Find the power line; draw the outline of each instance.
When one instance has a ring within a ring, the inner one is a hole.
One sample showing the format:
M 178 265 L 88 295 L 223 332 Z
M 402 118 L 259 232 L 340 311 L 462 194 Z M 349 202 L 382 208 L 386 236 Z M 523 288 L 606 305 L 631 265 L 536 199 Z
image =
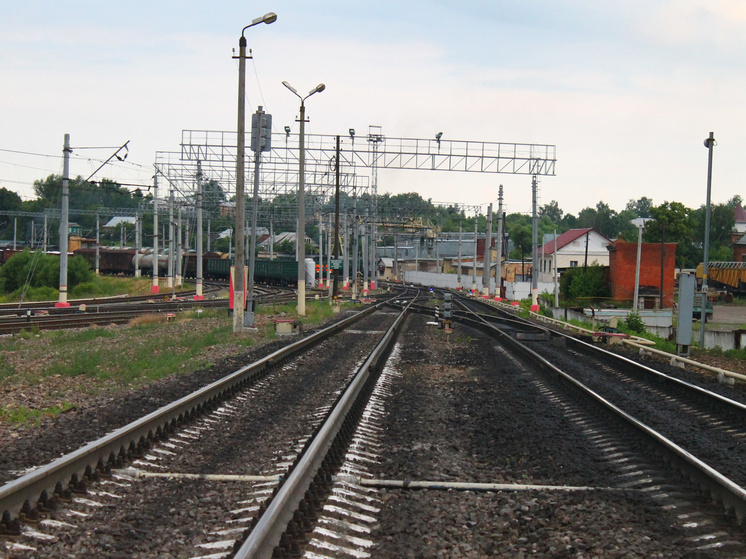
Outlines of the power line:
M 36 153 L 32 152 L 28 152 L 16 150 L 6 149 L 0 148 L 0 152 L 16 153 L 16 154 L 36 156 L 42 157 L 63 158 L 63 155 L 53 155 Z

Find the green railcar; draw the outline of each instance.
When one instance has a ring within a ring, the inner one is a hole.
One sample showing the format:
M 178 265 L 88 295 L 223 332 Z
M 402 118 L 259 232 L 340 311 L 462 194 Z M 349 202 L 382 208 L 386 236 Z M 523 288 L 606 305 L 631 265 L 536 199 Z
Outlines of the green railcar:
M 297 264 L 297 260 L 277 259 L 273 260 L 265 259 L 256 259 L 254 265 L 254 278 L 256 283 L 265 283 L 275 285 L 296 285 L 298 273 Z M 230 268 L 234 263 L 232 259 L 218 259 L 208 261 L 207 266 L 209 277 L 219 279 L 217 278 L 229 279 Z M 248 267 L 248 260 L 246 264 Z

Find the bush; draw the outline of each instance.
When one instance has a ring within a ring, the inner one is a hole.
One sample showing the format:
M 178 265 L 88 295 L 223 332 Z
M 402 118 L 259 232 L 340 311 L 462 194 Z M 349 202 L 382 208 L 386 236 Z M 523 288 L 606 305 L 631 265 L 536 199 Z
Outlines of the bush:
M 59 256 L 45 254 L 40 251 L 32 252 L 28 250 L 13 255 L 0 269 L 0 287 L 6 293 L 15 292 L 27 284 L 32 288 L 50 288 L 55 289 L 59 288 L 60 261 Z M 68 289 L 70 290 L 80 283 L 91 281 L 93 274 L 86 260 L 78 255 L 68 258 Z
M 630 313 L 625 320 L 624 324 L 627 330 L 640 334 L 645 334 L 647 331 L 647 329 L 641 318 L 639 314 L 635 313 Z
M 607 268 L 595 263 L 585 268 L 586 267 L 572 268 L 565 271 L 562 275 L 560 285 L 560 291 L 564 299 L 594 298 L 606 298 L 610 296 L 607 275 Z

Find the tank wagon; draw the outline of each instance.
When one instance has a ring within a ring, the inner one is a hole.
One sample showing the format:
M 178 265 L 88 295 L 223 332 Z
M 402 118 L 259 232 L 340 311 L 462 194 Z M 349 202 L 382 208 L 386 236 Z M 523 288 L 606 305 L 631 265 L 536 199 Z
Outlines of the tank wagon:
M 297 261 L 293 259 L 285 259 L 279 258 L 274 260 L 264 259 L 255 259 L 255 281 L 275 285 L 289 286 L 297 285 Z M 134 275 L 135 266 L 134 262 L 135 254 L 135 249 L 109 248 L 100 247 L 99 252 L 99 260 L 100 272 L 105 274 L 128 275 Z M 211 252 L 203 254 L 203 278 L 208 279 L 228 281 L 233 260 L 223 253 Z M 187 278 L 196 278 L 197 258 L 196 252 L 189 252 L 183 256 L 182 265 L 182 277 Z M 152 274 L 153 258 L 152 253 L 141 254 L 139 266 L 143 274 Z M 85 258 L 93 270 L 95 267 L 95 249 L 86 248 L 73 251 Z M 168 256 L 162 254 L 158 256 L 159 275 L 167 274 Z

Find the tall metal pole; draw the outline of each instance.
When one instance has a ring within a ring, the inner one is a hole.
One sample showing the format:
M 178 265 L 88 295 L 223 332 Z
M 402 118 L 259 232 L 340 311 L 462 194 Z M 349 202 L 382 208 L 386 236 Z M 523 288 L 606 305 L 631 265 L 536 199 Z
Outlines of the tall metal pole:
M 152 280 L 151 293 L 155 294 L 159 294 L 158 275 L 158 258 L 159 248 L 158 225 L 158 182 L 157 173 L 153 176 L 154 182 L 153 209 L 153 247 L 152 270 Z
M 236 178 L 236 226 L 234 280 L 233 284 L 234 296 L 233 333 L 244 332 L 244 267 L 245 263 L 244 254 L 244 231 L 245 209 L 244 193 L 245 171 L 245 95 L 246 51 L 247 42 L 242 33 L 239 43 L 239 70 L 238 103 L 237 142 Z
M 644 225 L 644 221 L 638 225 L 638 239 L 636 261 L 636 267 L 634 291 L 633 306 L 633 313 L 638 313 L 639 288 L 640 275 L 641 257 L 641 252 L 642 234 Z
M 167 288 L 172 290 L 172 294 L 175 286 L 174 278 L 175 272 L 175 234 L 173 208 L 174 206 L 174 194 L 172 186 L 169 193 L 168 206 L 169 232 L 169 236 L 168 241 L 169 251 L 167 263 Z
M 532 310 L 537 311 L 538 303 L 538 225 L 537 202 L 537 197 L 538 183 L 536 175 L 533 175 L 532 180 L 532 306 Z M 587 246 L 587 238 L 586 240 L 586 248 Z
M 176 265 L 175 286 L 181 287 L 183 282 L 182 271 L 183 261 L 182 254 L 183 250 L 182 233 L 182 206 L 179 205 L 177 213 L 176 236 L 176 240 L 175 261 Z
M 203 194 L 201 164 L 198 159 L 197 174 L 197 211 L 196 240 L 196 293 L 193 299 L 197 301 L 204 299 L 203 292 Z
M 357 216 L 357 196 L 355 193 L 353 201 L 353 213 L 352 217 L 353 237 L 352 266 L 352 301 L 357 300 L 358 296 L 359 249 L 360 235 L 360 227 Z
M 96 275 L 100 275 L 100 217 L 98 211 L 96 214 L 96 237 L 95 260 L 95 271 Z
M 474 244 L 472 274 L 472 292 L 476 297 L 477 285 L 477 276 L 476 272 L 477 268 L 478 252 L 478 215 L 479 214 L 475 213 L 474 224 Z
M 66 133 L 64 137 L 63 160 L 62 195 L 62 201 L 59 242 L 60 254 L 59 283 L 59 299 L 54 307 L 69 307 L 70 305 L 67 300 L 68 260 L 67 262 L 68 240 L 69 188 L 69 160 L 71 151 L 70 144 L 70 135 Z M 45 223 L 45 233 L 46 231 L 46 221 Z
M 340 227 L 340 198 L 339 194 L 340 188 L 340 136 L 336 135 L 335 178 L 335 205 L 334 228 L 334 257 L 338 262 L 340 258 L 340 235 L 339 231 Z M 339 270 L 336 269 L 333 278 L 332 297 L 338 296 L 338 282 Z
M 488 207 L 487 224 L 485 240 L 484 255 L 482 280 L 483 294 L 485 297 L 489 297 L 490 293 L 490 281 L 491 259 L 492 226 L 492 204 L 490 203 Z
M 236 193 L 236 253 L 233 283 L 234 298 L 233 333 L 244 332 L 244 233 L 245 211 L 244 191 L 245 181 L 244 171 L 245 159 L 245 67 L 247 42 L 243 33 L 250 27 L 263 23 L 270 24 L 277 20 L 277 16 L 272 11 L 261 17 L 254 19 L 251 24 L 244 27 L 239 41 L 239 73 L 238 96 L 237 125 Z
M 135 255 L 134 259 L 135 275 L 137 278 L 141 277 L 140 262 L 140 251 L 141 247 L 140 245 L 141 219 L 140 215 L 139 210 L 135 221 Z
M 263 148 L 260 136 L 262 127 L 262 115 L 265 113 L 260 105 L 256 111 L 258 126 L 254 155 L 254 180 L 253 185 L 252 208 L 251 236 L 249 256 L 248 284 L 247 301 L 247 308 L 244 319 L 244 325 L 247 327 L 254 327 L 254 283 L 257 228 L 257 222 L 259 191 L 261 152 Z
M 554 290 L 554 305 L 557 309 L 559 306 L 559 295 L 558 284 L 557 261 L 557 233 L 555 228 L 554 233 L 554 241 L 553 264 Z
M 462 223 L 463 222 L 459 221 L 459 230 L 458 253 L 457 278 L 457 289 L 460 290 L 462 289 L 461 279 L 462 267 Z
M 306 312 L 306 308 L 305 295 L 306 291 L 305 268 L 305 197 L 304 193 L 305 173 L 305 110 L 304 99 L 301 99 L 300 112 L 299 155 L 298 212 L 297 235 L 297 256 L 298 262 L 297 311 L 299 316 L 305 316 Z
M 324 281 L 324 277 L 323 270 L 324 272 L 323 259 L 324 251 L 323 244 L 323 231 L 324 227 L 323 220 L 323 215 L 321 211 L 319 211 L 319 226 L 318 224 L 319 232 L 319 241 L 318 264 L 319 270 L 317 284 L 319 288 L 323 288 Z
M 502 292 L 501 287 L 502 281 L 502 258 L 504 217 L 503 206 L 503 185 L 499 185 L 498 208 L 498 219 L 496 243 L 496 270 L 495 274 L 496 282 L 496 287 L 495 294 L 497 298 L 502 298 Z
M 328 216 L 327 239 L 327 262 L 326 285 L 328 292 L 329 297 L 331 298 L 332 294 L 331 276 L 332 256 L 332 237 L 333 227 L 332 220 L 333 216 L 329 212 Z
M 348 215 L 346 207 L 343 216 L 343 229 L 344 233 L 343 250 L 343 289 L 349 289 L 350 267 L 349 257 L 350 253 L 349 233 Z
M 703 142 L 708 151 L 708 161 L 707 182 L 706 205 L 704 252 L 702 292 L 702 308 L 701 315 L 700 348 L 704 350 L 705 344 L 706 309 L 707 303 L 708 281 L 709 251 L 709 240 L 711 209 L 711 191 L 712 175 L 713 149 L 716 144 L 714 137 L 714 133 L 710 132 L 708 138 Z

